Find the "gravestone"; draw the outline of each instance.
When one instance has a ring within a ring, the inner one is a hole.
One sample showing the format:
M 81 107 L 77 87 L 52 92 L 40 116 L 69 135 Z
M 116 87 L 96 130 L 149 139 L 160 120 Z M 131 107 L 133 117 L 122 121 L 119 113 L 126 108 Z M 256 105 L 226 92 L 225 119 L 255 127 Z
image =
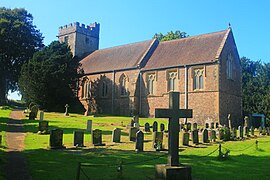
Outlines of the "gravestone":
M 64 116 L 69 116 L 68 110 L 69 106 L 67 103 L 65 106 L 65 111 Z
M 198 127 L 197 123 L 193 123 L 193 129 L 191 130 L 197 130 L 198 128 Z
M 153 137 L 153 148 L 157 150 L 158 151 L 163 149 L 163 137 L 164 133 L 162 132 L 156 132 L 158 131 L 154 132 Z
M 216 140 L 216 131 L 212 129 L 209 131 L 211 132 L 210 135 L 210 140 L 211 142 L 215 142 Z
M 160 130 L 162 133 L 165 129 L 165 126 L 162 122 L 160 125 Z
M 185 146 L 189 146 L 189 135 L 191 135 L 187 132 L 185 132 L 183 133 L 182 144 Z
M 134 123 L 138 123 L 139 125 L 139 116 L 137 115 L 135 116 L 133 116 Z
M 254 128 L 255 127 L 251 126 L 250 131 L 251 131 L 251 135 L 254 136 Z
M 29 120 L 35 120 L 35 118 L 37 118 L 38 111 L 38 107 L 39 106 L 35 105 L 31 107 L 29 115 Z
M 191 123 L 187 123 L 187 131 L 190 131 L 191 129 Z
M 243 131 L 243 135 L 246 137 L 250 136 L 249 135 L 249 131 L 247 126 L 244 126 Z
M 40 111 L 40 121 L 44 120 L 44 111 Z
M 203 143 L 208 143 L 209 142 L 208 131 L 207 129 L 204 129 L 202 133 L 203 134 L 202 139 Z
M 210 126 L 211 129 L 214 129 L 215 127 L 215 125 L 213 121 Z
M 168 160 L 167 164 L 164 164 L 156 165 L 156 177 L 158 178 L 169 179 L 191 179 L 191 167 L 187 166 L 180 165 L 179 160 L 179 118 L 192 118 L 192 110 L 186 109 L 179 109 L 179 92 L 169 92 L 169 109 L 155 109 L 155 117 L 158 118 L 169 118 L 169 125 L 168 130 L 169 128 L 168 143 Z
M 48 133 L 48 126 L 49 122 L 47 121 L 39 121 L 39 133 L 44 134 Z
M 229 128 L 228 127 L 224 127 L 224 141 L 229 141 L 231 138 L 231 133 Z
M 92 120 L 87 120 L 87 131 L 90 132 L 91 135 L 92 129 Z
M 144 128 L 145 133 L 146 132 L 150 132 L 150 124 L 149 123 L 145 123 Z
M 245 116 L 244 119 L 244 126 L 249 127 L 249 120 L 248 116 Z
M 158 123 L 155 121 L 154 121 L 152 126 L 153 130 L 153 132 L 156 132 L 158 129 Z
M 143 151 L 144 143 L 144 133 L 143 132 L 139 130 L 138 132 L 137 130 L 136 137 L 136 143 L 135 148 L 136 146 L 136 152 L 142 152 Z
M 102 143 L 102 130 L 96 129 L 91 131 L 93 132 L 91 133 L 92 135 L 92 144 L 95 146 L 102 146 L 106 145 Z
M 233 128 L 232 127 L 231 118 L 231 114 L 228 114 L 228 121 L 229 129 Z
M 199 139 L 198 130 L 196 129 L 192 131 L 192 140 L 193 144 L 199 144 Z
M 209 128 L 209 124 L 207 123 L 205 123 L 205 128 L 208 129 Z
M 136 127 L 131 127 L 129 130 L 129 140 L 135 142 L 136 142 L 136 135 L 137 131 L 138 131 L 140 130 Z
M 223 128 L 221 128 L 217 131 L 219 131 L 219 137 L 218 135 L 219 139 L 220 140 L 224 140 L 225 133 Z
M 112 140 L 113 142 L 120 143 L 121 135 L 121 129 L 117 128 L 115 128 L 112 133 Z
M 236 136 L 237 133 L 236 128 L 232 128 L 231 135 L 231 139 L 234 140 L 235 140 Z
M 242 126 L 238 126 L 238 136 L 237 137 L 241 139 L 243 138 L 243 130 Z
M 79 147 L 84 147 L 84 132 L 82 131 L 74 131 L 74 146 Z
M 61 129 L 53 129 L 52 131 L 51 129 L 50 136 L 50 149 L 59 149 L 66 148 L 63 145 L 63 130 Z

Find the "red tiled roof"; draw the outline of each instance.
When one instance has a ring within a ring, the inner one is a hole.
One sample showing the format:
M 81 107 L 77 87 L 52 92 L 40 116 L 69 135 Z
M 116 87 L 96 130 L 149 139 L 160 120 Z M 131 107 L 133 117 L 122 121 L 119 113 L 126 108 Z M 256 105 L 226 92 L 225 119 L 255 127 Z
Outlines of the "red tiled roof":
M 178 66 L 192 64 L 212 62 L 215 61 L 219 57 L 220 51 L 223 47 L 225 41 L 230 30 L 229 28 L 228 30 L 212 33 L 195 36 L 170 41 L 160 42 L 158 46 L 146 64 L 143 70 L 148 70 L 158 68 L 164 68 L 174 66 Z
M 136 68 L 152 44 L 154 40 L 148 40 L 146 41 L 114 47 L 98 50 L 94 52 L 86 57 L 80 62 L 85 73 L 86 74 L 92 73 L 103 72 L 113 70 L 117 70 L 129 68 Z

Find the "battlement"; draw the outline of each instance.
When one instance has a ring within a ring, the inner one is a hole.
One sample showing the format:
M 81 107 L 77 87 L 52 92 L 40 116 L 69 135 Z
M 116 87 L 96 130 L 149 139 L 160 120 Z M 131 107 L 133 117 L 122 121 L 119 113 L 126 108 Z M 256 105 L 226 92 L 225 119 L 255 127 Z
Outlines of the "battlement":
M 73 22 L 75 23 L 70 23 L 70 24 L 59 27 L 59 31 L 58 36 L 61 36 L 76 32 L 85 34 L 99 38 L 99 36 L 100 24 L 95 22 L 89 25 L 81 24 L 78 22 Z

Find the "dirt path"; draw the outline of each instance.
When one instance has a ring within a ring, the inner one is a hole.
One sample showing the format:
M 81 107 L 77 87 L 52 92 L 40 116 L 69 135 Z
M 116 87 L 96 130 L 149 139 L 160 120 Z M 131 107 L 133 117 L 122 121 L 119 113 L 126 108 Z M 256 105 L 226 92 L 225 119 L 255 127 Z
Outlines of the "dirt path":
M 28 173 L 27 167 L 27 163 L 25 158 L 21 152 L 24 148 L 24 141 L 26 133 L 24 132 L 23 123 L 21 120 L 23 116 L 21 110 L 15 110 L 11 112 L 9 121 L 8 121 L 6 137 L 7 147 L 7 156 L 6 175 L 6 179 L 9 180 L 27 180 L 31 179 L 30 175 Z

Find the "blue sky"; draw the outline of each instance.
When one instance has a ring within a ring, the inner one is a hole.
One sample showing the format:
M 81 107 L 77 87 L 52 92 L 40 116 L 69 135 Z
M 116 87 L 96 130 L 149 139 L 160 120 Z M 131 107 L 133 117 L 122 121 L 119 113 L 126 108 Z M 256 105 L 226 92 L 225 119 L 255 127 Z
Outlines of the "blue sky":
M 223 30 L 228 28 L 228 24 L 230 21 L 240 56 L 245 56 L 253 60 L 261 60 L 264 62 L 270 62 L 270 48 L 269 44 L 270 40 L 270 1 L 266 0 L 251 1 L 245 0 L 184 0 L 167 1 L 155 0 L 138 0 L 134 1 L 122 0 L 116 0 L 112 1 L 106 0 L 50 0 L 43 1 L 31 0 L 1 0 L 0 5 L 9 8 L 24 8 L 33 15 L 35 24 L 45 37 L 44 42 L 47 46 L 51 42 L 57 39 L 58 27 L 77 21 L 86 24 L 97 22 L 101 24 L 100 39 L 100 49 L 125 44 L 151 39 L 156 32 L 160 32 L 165 33 L 172 30 L 178 30 L 186 32 L 190 36 Z

